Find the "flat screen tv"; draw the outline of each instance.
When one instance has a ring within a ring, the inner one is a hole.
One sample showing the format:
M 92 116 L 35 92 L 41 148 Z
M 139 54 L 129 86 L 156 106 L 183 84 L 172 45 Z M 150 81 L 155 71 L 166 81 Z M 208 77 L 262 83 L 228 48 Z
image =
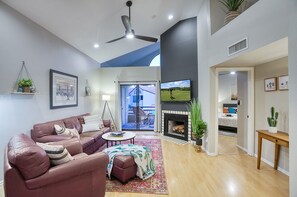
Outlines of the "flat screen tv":
M 163 102 L 183 102 L 190 101 L 191 99 L 191 81 L 189 80 L 179 80 L 181 81 L 177 81 L 167 82 L 161 83 L 161 94 L 160 94 L 162 103 Z

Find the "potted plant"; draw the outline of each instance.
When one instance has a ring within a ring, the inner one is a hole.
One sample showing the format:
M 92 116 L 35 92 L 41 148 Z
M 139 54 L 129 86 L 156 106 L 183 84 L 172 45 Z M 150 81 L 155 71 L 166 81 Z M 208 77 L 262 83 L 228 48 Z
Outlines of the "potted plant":
M 268 124 L 269 126 L 268 131 L 272 133 L 277 133 L 277 121 L 279 113 L 277 112 L 275 112 L 275 108 L 273 107 L 272 106 L 270 111 L 271 113 L 271 117 L 267 117 Z
M 23 92 L 25 92 L 30 93 L 31 91 L 31 86 L 33 85 L 33 81 L 30 79 L 21 79 L 18 83 L 19 88 L 22 88 Z
M 201 118 L 201 105 L 199 101 L 195 99 L 193 99 L 188 106 L 188 110 L 190 111 L 191 115 L 191 120 L 192 132 L 194 137 L 196 141 L 196 145 L 201 146 L 202 144 L 202 137 L 204 136 L 207 126 L 206 122 L 204 122 Z
M 226 7 L 227 11 L 224 21 L 224 25 L 228 24 L 231 21 L 239 15 L 241 13 L 238 10 L 245 0 L 220 0 L 219 2 L 223 4 Z

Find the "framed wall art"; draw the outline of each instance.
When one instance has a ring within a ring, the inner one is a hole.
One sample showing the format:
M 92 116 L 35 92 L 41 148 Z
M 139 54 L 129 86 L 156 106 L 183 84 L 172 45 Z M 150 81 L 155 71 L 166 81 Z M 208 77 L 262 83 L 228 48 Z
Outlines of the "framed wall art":
M 270 78 L 264 79 L 264 90 L 267 92 L 272 91 L 276 91 L 277 89 L 276 77 L 272 77 L 274 78 Z
M 289 83 L 288 85 L 289 78 L 287 74 L 286 76 L 282 76 L 278 77 L 278 86 L 279 90 L 288 90 L 289 86 L 288 88 Z
M 54 70 L 50 69 L 50 109 L 64 108 L 67 107 L 74 107 L 78 106 L 78 77 L 73 75 Z

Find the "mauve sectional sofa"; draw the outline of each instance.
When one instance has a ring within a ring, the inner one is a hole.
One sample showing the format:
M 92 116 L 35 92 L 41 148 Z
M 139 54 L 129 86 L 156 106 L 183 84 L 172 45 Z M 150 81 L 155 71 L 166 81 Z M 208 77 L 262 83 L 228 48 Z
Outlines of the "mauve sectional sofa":
M 82 125 L 84 122 L 83 116 L 89 115 L 89 113 L 77 116 L 73 116 L 68 118 L 52 121 L 43 123 L 35 124 L 31 130 L 31 135 L 32 139 L 36 142 L 43 142 L 41 143 L 53 142 L 71 139 L 71 136 L 61 135 L 57 135 L 55 131 L 54 125 L 56 124 L 62 127 L 71 128 L 76 128 L 80 135 L 80 141 L 82 145 L 83 151 L 84 153 L 91 154 L 99 150 L 106 142 L 102 137 L 103 134 L 111 131 L 110 127 L 112 123 L 108 120 L 103 120 L 104 128 L 99 130 L 86 132 L 82 132 Z

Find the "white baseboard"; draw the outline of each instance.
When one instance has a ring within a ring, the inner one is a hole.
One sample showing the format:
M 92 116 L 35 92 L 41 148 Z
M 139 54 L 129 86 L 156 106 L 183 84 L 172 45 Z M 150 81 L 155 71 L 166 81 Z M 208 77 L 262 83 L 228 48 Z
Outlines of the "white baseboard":
M 268 165 L 272 167 L 274 167 L 274 163 L 267 160 L 268 159 L 262 158 L 261 157 L 261 161 L 262 161 Z M 278 170 L 283 173 L 287 175 L 288 176 L 289 176 L 289 172 L 286 170 L 278 166 L 277 170 Z M 257 154 L 255 154 L 254 155 L 257 159 Z
M 248 152 L 247 149 L 243 148 L 245 147 L 239 146 L 238 144 L 235 146 L 247 153 Z

